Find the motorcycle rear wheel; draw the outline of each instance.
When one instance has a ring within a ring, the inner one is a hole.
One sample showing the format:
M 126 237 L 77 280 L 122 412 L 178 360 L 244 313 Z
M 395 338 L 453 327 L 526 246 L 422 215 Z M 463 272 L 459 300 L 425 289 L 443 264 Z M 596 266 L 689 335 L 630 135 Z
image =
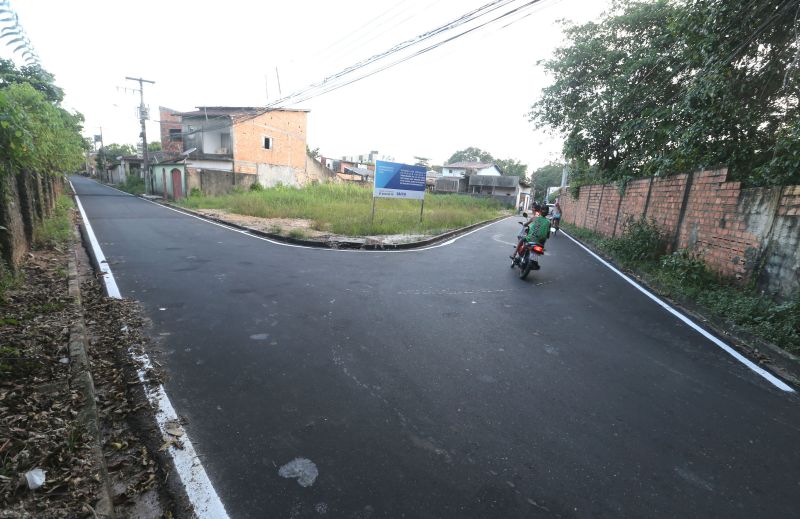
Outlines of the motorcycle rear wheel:
M 519 278 L 524 280 L 530 272 L 532 264 L 530 257 L 525 256 L 527 257 L 520 263 L 520 267 Z

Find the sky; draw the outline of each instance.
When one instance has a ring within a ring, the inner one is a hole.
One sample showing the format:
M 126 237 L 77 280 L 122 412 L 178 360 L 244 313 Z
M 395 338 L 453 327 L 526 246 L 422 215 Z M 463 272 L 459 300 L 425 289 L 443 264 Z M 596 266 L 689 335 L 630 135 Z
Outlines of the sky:
M 66 91 L 65 108 L 83 113 L 87 137 L 102 131 L 105 143 L 135 143 L 139 137 L 137 84 L 125 80 L 125 76 L 142 77 L 156 82 L 145 86 L 145 101 L 151 113 L 147 126 L 148 141 L 159 140 L 158 106 L 187 112 L 197 106 L 262 106 L 281 97 L 293 93 L 363 60 L 460 17 L 491 0 L 317 0 L 265 1 L 229 0 L 221 2 L 170 0 L 74 0 L 70 1 L 12 0 L 12 5 L 41 60 L 42 66 L 56 76 L 56 83 Z M 472 146 L 489 152 L 497 158 L 521 160 L 532 170 L 561 158 L 561 137 L 533 128 L 526 115 L 549 80 L 538 61 L 551 57 L 555 48 L 564 43 L 560 19 L 581 23 L 595 19 L 610 6 L 610 0 L 542 0 L 535 4 L 386 70 L 290 107 L 308 109 L 308 146 L 333 159 L 378 151 L 380 157 L 411 163 L 415 156 L 430 158 L 431 164 L 443 164 L 456 151 Z M 475 22 L 394 55 L 393 60 L 526 4 L 528 0 L 510 0 L 508 4 Z M 2 57 L 11 57 L 9 48 L 2 48 Z

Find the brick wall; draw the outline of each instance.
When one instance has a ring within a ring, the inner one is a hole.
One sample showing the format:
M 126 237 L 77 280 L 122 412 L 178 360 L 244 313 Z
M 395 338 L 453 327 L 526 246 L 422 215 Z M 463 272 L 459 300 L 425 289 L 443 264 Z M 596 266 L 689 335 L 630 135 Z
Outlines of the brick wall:
M 621 205 L 619 210 L 615 236 L 620 236 L 624 230 L 625 225 L 629 220 L 639 218 L 645 213 L 647 206 L 651 187 L 652 179 L 641 179 L 629 183 L 626 187 Z
M 180 140 L 171 140 L 169 130 L 171 129 L 180 131 L 182 127 L 180 115 L 173 115 L 176 111 L 169 108 L 159 106 L 160 131 L 162 150 L 173 155 L 177 155 L 183 152 L 183 146 L 182 135 Z
M 727 182 L 727 170 L 715 170 L 662 178 L 644 179 L 629 182 L 622 196 L 615 184 L 582 186 L 577 199 L 565 194 L 560 200 L 564 221 L 609 236 L 621 236 L 626 222 L 644 217 L 655 222 L 666 234 L 671 248 L 687 248 L 698 253 L 712 269 L 726 276 L 742 280 L 753 279 L 768 292 L 785 297 L 797 294 L 800 290 L 800 187 L 742 189 L 740 182 Z
M 621 206 L 621 195 L 619 189 L 613 185 L 604 185 L 601 200 L 597 222 L 593 230 L 607 236 L 611 236 L 615 234 L 616 227 L 619 214 L 619 210 Z
M 289 167 L 300 173 L 305 172 L 306 164 L 306 146 L 307 112 L 277 110 L 267 112 L 255 118 L 236 123 L 233 128 L 234 170 L 238 173 L 258 174 L 258 164 Z M 264 149 L 264 137 L 272 138 L 271 149 Z
M 689 175 L 686 174 L 663 178 L 657 178 L 653 180 L 646 215 L 648 219 L 652 219 L 664 229 L 676 229 L 677 227 Z

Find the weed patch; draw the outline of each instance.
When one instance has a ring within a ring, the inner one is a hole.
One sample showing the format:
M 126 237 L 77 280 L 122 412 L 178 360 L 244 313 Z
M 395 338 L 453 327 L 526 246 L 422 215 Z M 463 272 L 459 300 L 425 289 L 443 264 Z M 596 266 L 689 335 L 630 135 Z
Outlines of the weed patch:
M 54 211 L 52 215 L 44 220 L 34 231 L 34 246 L 39 249 L 51 247 L 57 247 L 69 242 L 72 238 L 73 229 L 72 224 L 72 210 L 74 206 L 72 199 L 65 195 L 60 195 L 57 199 Z
M 199 209 L 220 209 L 233 213 L 264 218 L 299 218 L 312 220 L 314 229 L 327 231 L 344 236 L 360 236 L 417 233 L 422 234 L 432 234 L 490 219 L 507 213 L 501 203 L 490 199 L 479 199 L 463 195 L 446 195 L 426 194 L 423 222 L 419 221 L 420 201 L 377 199 L 374 223 L 371 218 L 372 201 L 372 190 L 368 187 L 345 184 L 318 184 L 300 188 L 281 186 L 239 192 L 216 197 L 192 196 L 179 202 L 185 207 Z
M 146 193 L 145 183 L 144 179 L 137 177 L 139 176 L 128 175 L 126 179 L 125 183 L 117 186 L 119 189 L 137 196 Z

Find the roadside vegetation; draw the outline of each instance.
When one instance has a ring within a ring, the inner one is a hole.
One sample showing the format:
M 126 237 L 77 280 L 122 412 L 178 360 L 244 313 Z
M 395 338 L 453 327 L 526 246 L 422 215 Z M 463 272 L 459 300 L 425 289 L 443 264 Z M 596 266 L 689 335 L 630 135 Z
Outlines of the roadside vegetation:
M 294 218 L 311 220 L 313 229 L 346 236 L 361 236 L 417 233 L 422 234 L 433 234 L 494 218 L 509 213 L 499 202 L 489 199 L 480 199 L 462 195 L 439 195 L 426 193 L 423 220 L 419 222 L 420 200 L 376 200 L 375 220 L 371 223 L 372 189 L 350 184 L 318 184 L 300 188 L 280 186 L 253 190 L 215 197 L 194 195 L 180 202 L 182 206 L 195 209 L 218 209 L 238 214 L 266 218 Z
M 746 185 L 788 185 L 800 183 L 798 160 L 800 156 L 800 70 L 798 62 L 797 2 L 768 0 L 737 1 L 723 0 L 619 0 L 599 19 L 580 25 L 565 24 L 566 44 L 555 51 L 552 57 L 540 63 L 551 80 L 529 112 L 530 120 L 538 127 L 554 130 L 565 136 L 563 152 L 570 164 L 572 189 L 582 184 L 620 182 L 643 177 L 679 174 L 714 165 L 728 166 L 730 179 L 743 181 Z
M 119 189 L 137 196 L 146 193 L 145 183 L 144 179 L 137 176 L 129 175 L 126 179 L 125 183 L 115 186 Z
M 43 220 L 39 226 L 34 229 L 34 245 L 37 249 L 60 247 L 69 242 L 72 238 L 73 229 L 72 218 L 72 212 L 74 204 L 71 198 L 67 195 L 62 194 L 57 197 L 55 206 L 52 214 Z
M 666 240 L 656 224 L 644 220 L 630 221 L 621 237 L 609 238 L 563 222 L 561 227 L 576 238 L 590 244 L 621 267 L 637 274 L 662 295 L 681 301 L 694 303 L 716 318 L 737 326 L 749 333 L 775 344 L 793 354 L 800 355 L 800 295 L 787 302 L 779 302 L 761 293 L 754 286 L 734 284 L 706 268 L 701 258 L 686 250 L 680 250 L 667 254 Z

